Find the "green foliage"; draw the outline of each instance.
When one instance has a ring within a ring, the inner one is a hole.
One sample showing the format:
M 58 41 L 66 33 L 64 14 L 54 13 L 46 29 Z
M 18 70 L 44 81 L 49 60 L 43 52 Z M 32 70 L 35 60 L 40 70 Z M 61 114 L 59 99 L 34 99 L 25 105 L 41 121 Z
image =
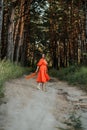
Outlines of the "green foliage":
M 70 114 L 67 120 L 64 122 L 63 123 L 67 125 L 68 128 L 66 129 L 57 127 L 58 129 L 63 130 L 83 130 L 85 128 L 82 127 L 81 116 L 80 116 L 74 111 L 71 113 Z
M 61 70 L 51 69 L 50 71 L 50 75 L 52 75 L 54 77 L 58 77 L 59 79 L 63 79 L 64 80 L 65 79 L 66 81 L 66 76 L 67 78 L 68 74 L 71 74 L 77 71 L 79 69 L 75 66 L 70 66 L 72 67 L 64 68 L 59 69 Z
M 53 68 L 54 69 L 50 69 L 49 71 L 49 75 L 53 77 L 58 77 L 58 70 L 57 70 Z
M 21 76 L 25 73 L 29 73 L 31 70 L 31 68 L 26 68 L 26 69 L 22 67 L 12 63 L 9 61 L 1 61 L 0 64 L 0 96 L 1 98 L 4 94 L 3 93 L 4 89 L 3 91 L 3 83 L 8 80 L 11 79 L 16 78 Z
M 79 71 L 75 71 L 72 75 L 68 74 L 68 78 L 66 79 L 70 82 L 69 83 L 77 84 L 84 85 L 86 86 L 87 84 L 87 68 L 86 67 L 82 67 L 77 70 Z M 87 88 L 86 88 L 86 89 L 87 89 Z
M 70 126 L 71 126 L 76 130 L 82 130 L 82 124 L 80 118 L 80 116 L 76 116 L 78 115 L 74 112 L 72 113 L 71 113 L 69 117 L 68 122 L 65 123 Z
M 66 68 L 61 68 L 60 70 L 52 69 L 50 71 L 50 75 L 54 77 L 57 77 L 61 80 L 68 81 L 68 83 L 76 85 L 82 86 L 83 89 L 87 90 L 87 67 L 81 67 L 75 66 L 71 66 Z

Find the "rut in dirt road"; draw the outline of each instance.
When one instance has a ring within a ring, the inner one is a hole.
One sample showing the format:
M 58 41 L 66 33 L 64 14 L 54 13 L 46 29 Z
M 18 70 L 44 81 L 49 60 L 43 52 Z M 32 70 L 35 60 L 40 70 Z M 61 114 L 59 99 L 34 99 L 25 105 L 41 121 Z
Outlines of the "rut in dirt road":
M 79 99 L 81 99 L 84 95 L 86 98 L 86 93 L 83 92 L 74 87 L 70 87 L 65 83 L 64 83 L 57 81 L 53 82 L 49 82 L 47 85 L 47 92 L 44 92 L 40 90 L 37 90 L 36 87 L 37 85 L 35 79 L 25 80 L 27 79 L 21 78 L 20 79 L 16 79 L 8 82 L 5 84 L 5 96 L 6 104 L 2 104 L 0 107 L 0 116 L 1 114 L 0 123 L 0 130 L 60 130 L 60 128 L 68 129 L 67 123 L 64 123 L 65 120 L 67 120 L 69 115 L 77 105 L 78 102 L 79 104 Z M 84 115 L 80 108 L 80 113 L 82 114 L 82 118 L 81 119 L 84 126 L 84 130 L 86 130 L 87 127 L 85 122 L 86 122 L 85 118 L 87 118 L 87 116 L 85 117 L 83 116 L 87 114 L 86 110 Z M 78 108 L 77 112 L 79 110 Z

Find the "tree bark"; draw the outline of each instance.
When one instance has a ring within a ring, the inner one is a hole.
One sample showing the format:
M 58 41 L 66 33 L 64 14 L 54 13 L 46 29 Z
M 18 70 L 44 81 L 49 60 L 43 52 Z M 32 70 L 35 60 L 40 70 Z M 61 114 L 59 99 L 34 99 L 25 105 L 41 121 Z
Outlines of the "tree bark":
M 0 0 L 0 59 L 1 57 L 1 39 L 2 27 L 3 15 L 3 0 Z
M 7 59 L 11 59 L 9 60 L 13 61 L 14 49 L 14 42 L 13 38 L 14 32 L 14 17 L 15 13 L 14 15 L 15 11 L 15 7 L 13 6 L 11 6 L 9 18 L 9 22 L 8 31 L 8 41 L 7 54 Z

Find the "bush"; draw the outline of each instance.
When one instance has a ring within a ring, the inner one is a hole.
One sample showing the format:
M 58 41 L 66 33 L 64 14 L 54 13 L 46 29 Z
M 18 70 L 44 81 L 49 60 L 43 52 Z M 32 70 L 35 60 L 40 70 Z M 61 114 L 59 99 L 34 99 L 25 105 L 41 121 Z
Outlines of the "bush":
M 82 67 L 75 66 L 71 66 L 66 68 L 62 68 L 59 70 L 52 69 L 50 70 L 50 74 L 51 76 L 59 78 L 61 80 L 68 81 L 68 83 L 76 85 L 83 86 L 83 89 L 84 87 L 87 91 L 87 67 L 82 66 Z
M 12 63 L 9 61 L 0 61 L 0 98 L 3 94 L 3 87 L 2 87 L 5 81 L 7 81 L 7 80 L 19 77 L 26 73 L 27 75 L 31 70 L 33 68 L 25 68 Z
M 54 69 L 50 69 L 49 71 L 49 75 L 53 77 L 58 77 L 58 70 L 57 70 L 53 68 Z

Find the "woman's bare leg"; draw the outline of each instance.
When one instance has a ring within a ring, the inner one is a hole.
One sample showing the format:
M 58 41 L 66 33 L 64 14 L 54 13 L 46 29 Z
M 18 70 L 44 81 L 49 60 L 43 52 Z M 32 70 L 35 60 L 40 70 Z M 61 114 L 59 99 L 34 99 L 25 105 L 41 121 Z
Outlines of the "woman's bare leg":
M 46 92 L 46 83 L 42 83 L 42 90 Z
M 37 87 L 40 91 L 41 87 L 40 89 L 41 83 L 40 84 L 39 82 Z

